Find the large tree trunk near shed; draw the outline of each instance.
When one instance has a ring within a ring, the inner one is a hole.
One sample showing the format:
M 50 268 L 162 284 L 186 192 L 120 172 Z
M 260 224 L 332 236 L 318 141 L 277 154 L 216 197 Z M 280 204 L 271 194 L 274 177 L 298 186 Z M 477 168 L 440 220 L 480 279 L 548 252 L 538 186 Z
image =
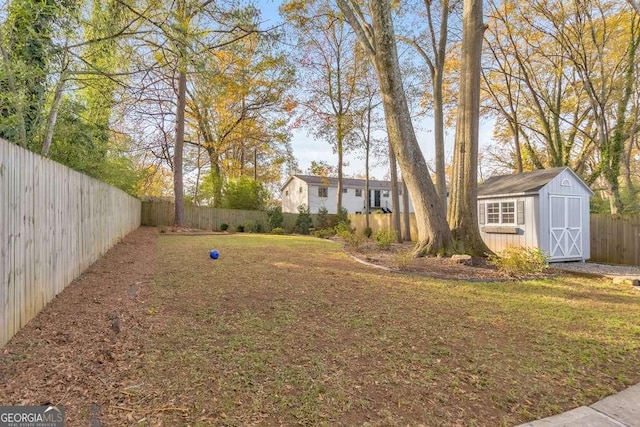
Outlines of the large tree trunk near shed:
M 456 129 L 452 183 L 448 222 L 457 245 L 457 250 L 470 255 L 481 256 L 491 252 L 484 242 L 480 234 L 477 215 L 477 184 L 480 84 L 480 72 L 483 35 L 486 28 L 482 20 L 482 0 L 465 0 L 463 10 L 462 66 L 460 80 L 460 90 Z
M 414 206 L 418 231 L 418 242 L 415 249 L 415 255 L 420 256 L 428 254 L 451 254 L 454 250 L 452 237 L 436 190 L 415 134 L 402 81 L 391 12 L 391 4 L 389 0 L 373 0 L 368 2 L 369 10 L 372 20 L 371 24 L 364 22 L 364 15 L 358 3 L 354 0 L 337 0 L 338 5 L 357 34 L 360 42 L 376 69 L 382 95 L 389 140 L 406 181 Z

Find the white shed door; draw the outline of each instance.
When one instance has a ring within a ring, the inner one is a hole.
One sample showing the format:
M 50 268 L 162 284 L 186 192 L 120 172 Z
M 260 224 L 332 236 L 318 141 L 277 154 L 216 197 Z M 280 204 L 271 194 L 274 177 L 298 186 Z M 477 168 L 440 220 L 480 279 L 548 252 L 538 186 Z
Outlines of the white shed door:
M 551 242 L 550 253 L 551 259 L 570 258 L 582 258 L 582 220 L 581 197 L 577 196 L 570 196 L 550 195 L 550 224 Z

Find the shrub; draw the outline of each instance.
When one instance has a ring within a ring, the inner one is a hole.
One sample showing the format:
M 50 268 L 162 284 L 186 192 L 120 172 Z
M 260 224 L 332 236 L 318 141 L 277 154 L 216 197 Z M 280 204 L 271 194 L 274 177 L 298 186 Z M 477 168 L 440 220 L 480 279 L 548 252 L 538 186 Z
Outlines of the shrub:
M 241 233 L 245 231 L 244 225 L 239 225 L 236 227 L 236 231 Z
M 220 230 L 223 231 L 227 231 L 229 227 L 229 225 L 225 223 L 222 223 L 220 226 Z
M 345 208 L 341 208 L 339 212 L 337 213 L 336 218 L 336 224 L 344 224 L 348 226 L 351 226 L 351 222 L 348 216 L 348 212 Z
M 313 236 L 320 238 L 326 239 L 335 235 L 336 234 L 334 229 L 330 228 L 326 228 L 322 229 L 313 231 Z
M 351 232 L 352 233 L 346 235 L 345 241 L 348 246 L 353 250 L 358 252 L 361 250 L 364 243 L 366 239 L 362 234 Z
M 285 234 L 285 229 L 281 227 L 274 227 L 276 228 L 272 228 L 271 233 L 272 234 L 278 235 L 282 235 Z
M 338 237 L 340 237 L 346 244 L 349 248 L 355 251 L 360 251 L 366 239 L 364 235 L 355 232 L 355 229 L 353 229 L 348 225 L 341 222 L 335 227 L 335 231 Z
M 548 266 L 547 264 L 548 258 L 539 248 L 519 247 L 511 247 L 494 255 L 490 255 L 488 258 L 489 263 L 497 267 L 499 271 L 513 277 L 523 276 L 543 272 Z
M 363 235 L 368 238 L 372 238 L 371 237 L 373 233 L 373 232 L 371 227 L 365 227 L 363 231 Z
M 334 230 L 337 235 L 342 238 L 345 239 L 349 237 L 349 235 L 354 233 L 354 230 L 347 224 L 341 222 L 336 225 Z
M 262 231 L 262 226 L 260 222 L 253 220 L 247 220 L 244 225 L 244 229 L 248 232 L 254 233 L 258 233 Z
M 315 221 L 316 228 L 320 230 L 330 228 L 330 219 L 327 208 L 323 207 L 318 208 L 318 213 L 316 217 L 316 223 Z
M 373 237 L 376 242 L 377 246 L 382 249 L 388 249 L 391 247 L 392 243 L 396 241 L 396 232 L 391 230 L 386 229 L 382 229 L 377 231 Z
M 267 211 L 268 222 L 271 229 L 278 228 L 282 228 L 284 223 L 284 216 L 282 212 L 282 208 L 279 205 Z
M 391 257 L 391 259 L 393 266 L 400 270 L 404 270 L 413 262 L 414 256 L 411 251 L 399 251 L 394 253 Z
M 313 221 L 308 208 L 306 205 L 302 205 L 297 208 L 299 213 L 296 221 L 294 231 L 297 233 L 307 235 L 310 233 L 310 230 L 313 226 Z

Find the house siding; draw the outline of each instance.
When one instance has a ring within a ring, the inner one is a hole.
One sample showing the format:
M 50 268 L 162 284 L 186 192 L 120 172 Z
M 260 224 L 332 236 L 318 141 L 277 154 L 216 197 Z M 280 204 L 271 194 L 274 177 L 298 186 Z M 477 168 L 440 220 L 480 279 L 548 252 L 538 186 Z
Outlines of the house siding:
M 292 176 L 281 190 L 281 196 L 283 212 L 298 213 L 298 206 L 304 204 L 308 206 L 311 213 L 318 213 L 319 209 L 324 207 L 331 214 L 337 213 L 337 187 L 331 185 L 311 184 L 297 177 Z M 345 185 L 347 192 L 343 194 L 342 202 L 343 206 L 349 213 L 364 212 L 365 202 L 364 181 L 361 187 Z M 390 190 L 370 185 L 370 192 L 377 190 L 381 191 L 380 206 L 394 210 Z M 327 187 L 327 197 L 319 197 L 318 192 L 320 187 Z M 356 189 L 362 189 L 362 196 L 356 197 Z M 413 205 L 409 199 L 409 212 L 413 212 Z M 400 195 L 400 204 L 399 211 L 402 212 L 402 195 Z M 382 196 L 386 190 L 390 195 L 387 197 Z
M 307 183 L 295 177 L 294 177 L 288 181 L 287 185 L 283 188 L 281 193 L 282 207 L 283 212 L 293 213 L 297 213 L 299 205 L 309 205 L 309 192 Z M 289 193 L 287 196 L 287 190 Z

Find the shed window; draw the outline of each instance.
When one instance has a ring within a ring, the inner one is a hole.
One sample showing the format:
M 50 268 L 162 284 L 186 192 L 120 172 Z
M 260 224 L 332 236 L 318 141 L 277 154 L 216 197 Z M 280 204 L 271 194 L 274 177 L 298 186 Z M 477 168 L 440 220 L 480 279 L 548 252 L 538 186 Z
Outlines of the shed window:
M 355 192 L 355 196 L 358 197 L 362 197 L 362 189 L 356 189 Z
M 486 224 L 515 225 L 516 222 L 515 201 L 505 201 L 503 202 L 492 202 L 486 203 Z
M 502 202 L 501 205 L 501 213 L 502 217 L 501 219 L 501 223 L 508 224 L 515 224 L 515 202 Z
M 328 188 L 326 187 L 318 187 L 318 197 L 325 198 L 329 197 L 328 196 Z
M 489 224 L 496 224 L 500 223 L 500 204 L 499 202 L 496 202 L 492 203 L 487 203 L 486 206 L 487 211 L 486 222 Z

